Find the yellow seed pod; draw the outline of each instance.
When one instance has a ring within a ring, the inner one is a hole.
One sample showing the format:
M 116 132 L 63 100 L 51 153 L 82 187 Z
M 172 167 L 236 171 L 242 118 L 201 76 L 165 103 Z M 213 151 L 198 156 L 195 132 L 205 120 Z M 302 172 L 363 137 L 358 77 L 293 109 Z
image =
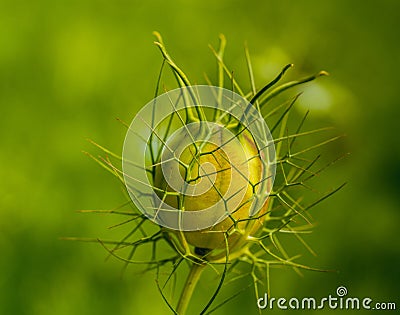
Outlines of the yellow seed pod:
M 233 141 L 225 131 L 225 127 L 221 127 L 206 140 L 186 146 L 179 156 L 179 174 L 168 168 L 156 168 L 154 185 L 157 189 L 157 194 L 165 203 L 174 208 L 183 211 L 199 211 L 212 208 L 216 204 L 220 205 L 215 210 L 225 207 L 224 211 L 229 212 L 228 216 L 211 227 L 197 231 L 187 231 L 183 232 L 187 242 L 197 248 L 208 249 L 225 248 L 225 238 L 224 233 L 228 231 L 228 244 L 231 249 L 242 239 L 253 233 L 262 226 L 262 220 L 248 221 L 250 208 L 259 185 L 257 185 L 262 179 L 263 164 L 252 135 L 246 130 L 238 133 Z M 186 192 L 192 188 L 196 189 L 195 193 L 178 194 L 174 193 L 172 178 L 179 177 L 184 179 L 187 186 Z M 261 211 L 265 211 L 267 206 L 265 202 Z M 174 147 L 173 143 L 168 147 Z
M 124 180 L 129 193 L 137 208 L 151 220 L 173 236 L 179 235 L 177 246 L 188 252 L 187 244 L 194 245 L 196 253 L 205 252 L 197 249 L 226 249 L 225 237 L 227 237 L 230 252 L 236 247 L 240 247 L 243 241 L 261 226 L 261 220 L 257 219 L 267 207 L 266 201 L 271 190 L 275 172 L 275 154 L 273 141 L 263 117 L 256 107 L 234 92 L 221 88 L 209 86 L 192 86 L 169 91 L 159 96 L 143 107 L 132 122 L 124 142 L 123 161 Z

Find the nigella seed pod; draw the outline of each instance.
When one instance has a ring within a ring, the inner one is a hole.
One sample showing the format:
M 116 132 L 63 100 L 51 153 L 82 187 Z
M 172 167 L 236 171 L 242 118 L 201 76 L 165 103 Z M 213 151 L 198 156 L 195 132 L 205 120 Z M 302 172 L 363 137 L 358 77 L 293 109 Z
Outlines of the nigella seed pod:
M 131 208 L 124 212 L 120 208 L 104 211 L 129 217 L 118 226 L 132 224 L 131 229 L 122 240 L 111 240 L 90 239 L 102 244 L 110 254 L 128 264 L 146 264 L 146 270 L 157 270 L 157 284 L 162 297 L 174 314 L 185 314 L 202 271 L 209 267 L 219 272 L 220 277 L 214 292 L 200 312 L 213 311 L 232 298 L 225 299 L 209 311 L 227 277 L 231 284 L 245 276 L 252 278 L 257 300 L 262 279 L 269 285 L 269 269 L 272 264 L 296 269 L 313 269 L 296 262 L 287 253 L 278 239 L 280 231 L 295 236 L 312 254 L 313 252 L 300 235 L 312 227 L 306 212 L 339 190 L 343 185 L 319 196 L 310 202 L 302 191 L 315 191 L 307 183 L 332 164 L 318 166 L 319 153 L 312 157 L 308 153 L 341 138 L 333 135 L 317 143 L 307 142 L 305 147 L 295 147 L 299 140 L 330 129 L 324 128 L 308 131 L 301 131 L 308 113 L 296 123 L 295 131 L 289 129 L 288 117 L 299 95 L 279 105 L 271 103 L 283 92 L 327 74 L 324 70 L 311 76 L 277 85 L 291 64 L 284 67 L 277 77 L 260 89 L 256 88 L 249 55 L 246 47 L 246 57 L 252 89 L 245 93 L 224 62 L 225 38 L 221 34 L 219 51 L 212 50 L 218 62 L 218 87 L 209 85 L 192 85 L 184 73 L 170 57 L 159 34 L 155 33 L 157 39 L 156 44 L 163 56 L 160 78 L 165 64 L 171 68 L 179 87 L 159 95 L 160 80 L 157 85 L 157 96 L 142 108 L 128 127 L 122 157 L 91 141 L 97 147 L 105 153 L 107 157 L 93 159 L 124 183 L 130 198 L 124 205 Z M 181 271 L 184 260 L 190 269 L 175 308 L 163 291 L 167 285 L 176 288 L 170 279 Z M 147 261 L 137 257 L 136 250 L 140 248 L 149 249 Z M 161 267 L 168 267 L 167 280 L 160 286 Z M 228 77 L 230 90 L 225 89 L 224 77 Z M 114 164 L 122 161 L 122 171 Z M 127 256 L 120 253 L 125 249 L 130 249 Z M 272 127 L 269 130 L 264 117 Z M 88 212 L 105 212 L 100 209 Z M 301 192 L 293 192 L 292 188 Z
M 150 219 L 165 229 L 166 233 L 183 235 L 180 246 L 187 247 L 185 243 L 200 248 L 211 250 L 229 246 L 231 251 L 239 241 L 247 238 L 257 225 L 249 219 L 255 219 L 259 211 L 267 208 L 267 200 L 273 184 L 275 168 L 275 154 L 273 141 L 266 123 L 257 109 L 245 99 L 232 91 L 212 86 L 191 86 L 169 91 L 159 96 L 144 107 L 137 115 L 133 121 L 125 139 L 123 158 L 124 177 L 130 194 L 137 207 Z M 139 156 L 136 151 L 141 147 L 144 153 Z
M 251 205 L 263 174 L 263 164 L 256 144 L 251 134 L 247 131 L 243 131 L 232 140 L 223 130 L 224 126 L 220 126 L 208 140 L 191 144 L 185 148 L 179 158 L 180 162 L 179 173 L 174 173 L 171 166 L 163 172 L 162 167 L 157 167 L 154 184 L 158 189 L 158 195 L 166 204 L 183 211 L 200 211 L 210 207 L 222 200 L 218 206 L 231 214 L 211 227 L 198 231 L 185 231 L 184 235 L 188 243 L 198 248 L 209 249 L 222 248 L 226 246 L 225 241 L 226 236 L 230 250 L 235 248 L 235 244 L 242 238 L 246 238 L 250 232 L 254 232 L 263 225 L 260 221 L 252 222 L 248 221 Z M 184 178 L 187 184 L 194 186 L 199 190 L 205 190 L 200 193 L 190 195 L 180 194 L 170 194 L 174 191 L 168 183 L 176 176 Z M 267 199 L 261 209 L 267 209 Z M 201 216 L 197 220 L 202 220 Z

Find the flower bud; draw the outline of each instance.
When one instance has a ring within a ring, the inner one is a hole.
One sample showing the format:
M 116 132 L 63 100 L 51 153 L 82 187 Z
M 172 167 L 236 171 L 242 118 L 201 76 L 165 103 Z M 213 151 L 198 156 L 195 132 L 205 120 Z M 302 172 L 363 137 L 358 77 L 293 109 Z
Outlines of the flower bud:
M 225 247 L 225 232 L 230 249 L 251 234 L 255 233 L 262 225 L 261 220 L 249 220 L 250 207 L 254 199 L 254 195 L 260 185 L 256 185 L 262 180 L 263 164 L 255 142 L 250 132 L 243 130 L 235 135 L 231 132 L 226 133 L 226 127 L 221 126 L 206 140 L 190 144 L 184 148 L 179 157 L 179 174 L 168 167 L 156 167 L 154 186 L 157 188 L 157 194 L 165 203 L 174 208 L 183 211 L 199 211 L 210 208 L 218 204 L 217 210 L 221 210 L 230 214 L 209 228 L 196 231 L 184 231 L 183 233 L 188 243 L 200 249 L 213 249 Z M 173 178 L 181 177 L 186 183 L 186 193 L 190 190 L 191 194 L 177 193 L 172 187 L 174 183 Z M 171 143 L 168 148 L 178 147 L 180 143 Z M 262 208 L 261 213 L 265 212 L 267 207 L 266 201 Z M 229 134 L 234 135 L 235 139 L 230 139 Z M 174 139 L 178 142 L 184 139 Z M 171 230 L 172 234 L 177 232 Z

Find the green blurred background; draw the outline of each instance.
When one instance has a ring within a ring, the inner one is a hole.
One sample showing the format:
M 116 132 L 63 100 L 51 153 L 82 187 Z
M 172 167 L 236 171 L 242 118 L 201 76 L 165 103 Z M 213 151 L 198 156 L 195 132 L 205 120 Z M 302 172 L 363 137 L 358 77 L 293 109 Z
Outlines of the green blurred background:
M 342 191 L 311 211 L 318 225 L 307 241 L 319 255 L 315 259 L 299 246 L 298 250 L 305 253 L 302 261 L 311 265 L 340 271 L 336 273 L 306 272 L 302 278 L 289 269 L 273 270 L 271 282 L 273 297 L 328 296 L 340 285 L 346 286 L 351 296 L 370 297 L 377 301 L 393 301 L 400 307 L 400 284 L 399 207 L 400 149 L 398 143 L 400 108 L 398 98 L 400 52 L 398 34 L 400 27 L 400 1 L 191 1 L 92 1 L 0 0 L 0 131 L 1 136 L 0 177 L 0 314 L 169 314 L 157 290 L 154 273 L 142 274 L 133 266 L 120 278 L 122 263 L 113 259 L 105 261 L 106 253 L 100 245 L 62 241 L 58 237 L 73 236 L 113 238 L 114 234 L 106 228 L 116 220 L 107 216 L 77 214 L 73 210 L 113 208 L 124 200 L 118 182 L 83 154 L 82 150 L 94 151 L 84 138 L 89 137 L 117 152 L 121 151 L 125 130 L 115 118 L 130 121 L 140 107 L 153 97 L 161 57 L 153 42 L 152 30 L 160 30 L 172 55 L 194 82 L 204 83 L 203 71 L 215 78 L 215 62 L 207 44 L 218 45 L 218 33 L 225 34 L 228 41 L 226 59 L 239 81 L 248 85 L 243 48 L 244 40 L 249 44 L 258 87 L 268 81 L 285 64 L 292 61 L 296 66 L 289 78 L 325 69 L 332 75 L 302 88 L 305 92 L 297 108 L 301 111 L 311 108 L 311 121 L 337 126 L 338 132 L 348 134 L 337 151 L 351 151 L 351 156 L 330 170 L 321 180 L 331 189 L 346 180 L 348 184 Z M 257 314 L 253 291 L 249 290 L 219 310 L 215 314 Z M 203 282 L 198 289 L 208 294 L 214 289 Z M 194 303 L 201 303 L 198 295 Z

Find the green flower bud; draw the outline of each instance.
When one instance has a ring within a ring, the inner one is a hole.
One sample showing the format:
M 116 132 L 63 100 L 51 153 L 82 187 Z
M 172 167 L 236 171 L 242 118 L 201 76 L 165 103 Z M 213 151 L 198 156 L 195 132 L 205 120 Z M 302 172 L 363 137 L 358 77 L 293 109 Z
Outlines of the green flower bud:
M 263 173 L 263 165 L 257 147 L 251 134 L 247 131 L 240 132 L 236 137 L 235 141 L 229 141 L 227 134 L 222 131 L 226 128 L 222 126 L 208 139 L 203 142 L 191 144 L 185 148 L 179 158 L 180 163 L 179 170 L 179 175 L 160 167 L 156 169 L 154 185 L 157 189 L 158 196 L 167 204 L 182 211 L 199 211 L 210 207 L 222 200 L 227 202 L 220 203 L 221 207 L 227 206 L 227 210 L 231 215 L 211 227 L 197 231 L 187 231 L 183 232 L 187 242 L 195 247 L 203 249 L 225 248 L 225 237 L 223 233 L 227 233 L 229 248 L 233 248 L 236 244 L 258 230 L 262 225 L 261 219 L 254 222 L 246 221 L 249 217 L 249 211 Z M 199 190 L 205 187 L 209 188 L 203 193 L 193 195 L 169 194 L 175 190 L 171 186 L 171 179 L 165 177 L 173 177 L 180 176 L 190 185 L 195 186 Z M 268 202 L 265 202 L 262 211 L 266 210 Z M 214 143 L 224 143 L 220 147 Z

